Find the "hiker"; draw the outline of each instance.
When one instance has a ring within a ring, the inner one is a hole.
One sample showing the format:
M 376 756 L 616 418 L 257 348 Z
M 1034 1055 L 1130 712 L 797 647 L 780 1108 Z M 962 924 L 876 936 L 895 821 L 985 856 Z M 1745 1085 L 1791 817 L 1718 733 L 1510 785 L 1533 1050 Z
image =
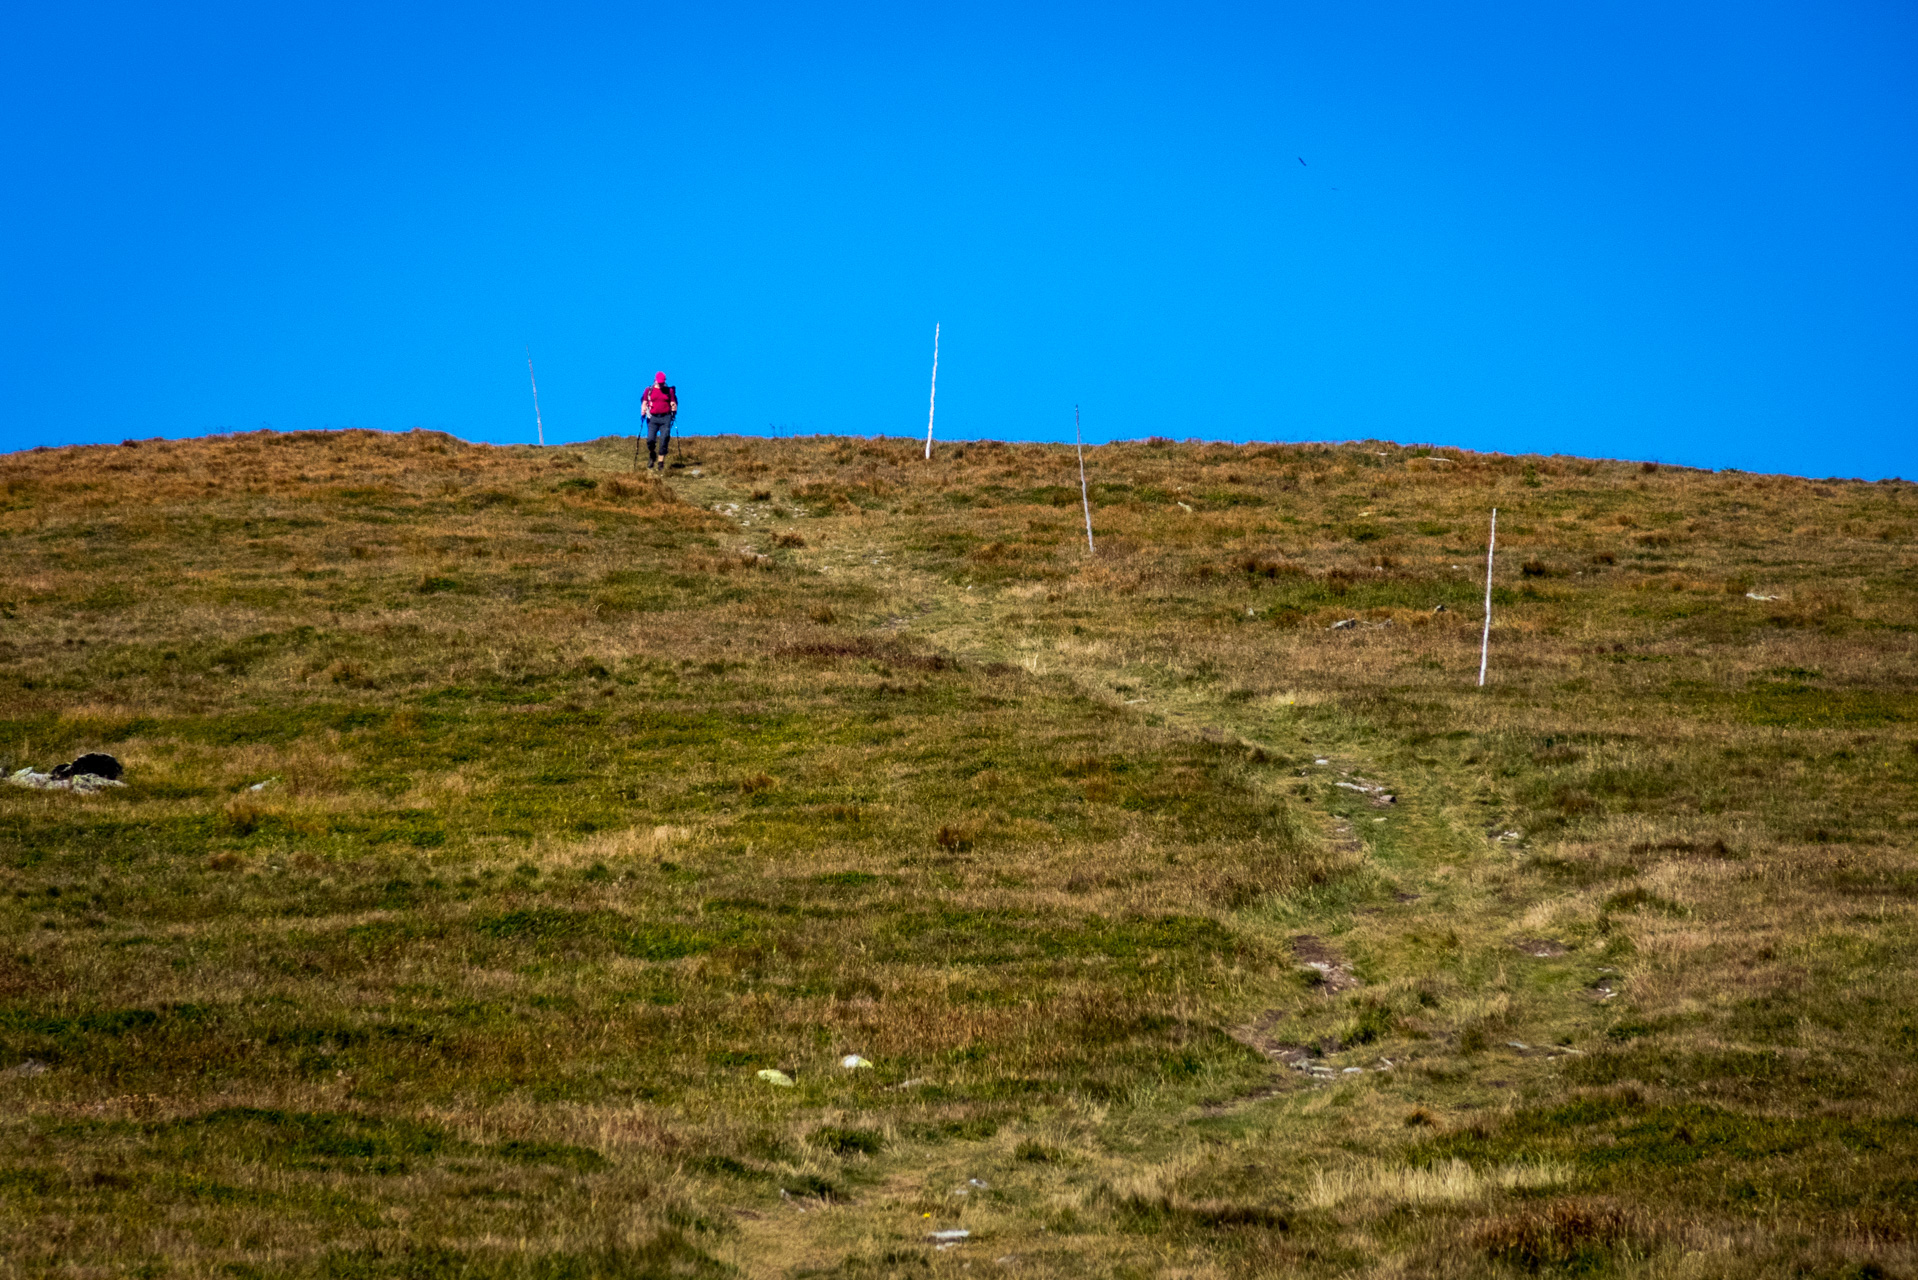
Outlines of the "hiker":
M 648 388 L 642 398 L 642 408 L 646 426 L 646 444 L 648 455 L 648 470 L 665 471 L 671 431 L 677 410 L 676 389 L 667 383 L 666 374 L 662 371 L 657 373 L 653 385 Z

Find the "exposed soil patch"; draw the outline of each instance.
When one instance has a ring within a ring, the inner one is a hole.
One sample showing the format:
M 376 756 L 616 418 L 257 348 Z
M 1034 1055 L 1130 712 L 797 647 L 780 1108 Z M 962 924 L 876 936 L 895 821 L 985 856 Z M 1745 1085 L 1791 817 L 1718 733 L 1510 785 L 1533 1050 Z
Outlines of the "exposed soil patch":
M 1320 975 L 1320 984 L 1325 993 L 1335 995 L 1364 986 L 1364 982 L 1352 970 L 1342 956 L 1322 939 L 1313 934 L 1296 935 L 1290 940 L 1292 948 L 1301 965 Z
M 1550 958 L 1566 955 L 1569 949 L 1563 944 L 1554 940 L 1539 938 L 1517 940 L 1513 945 L 1525 954 L 1538 958 Z
M 1354 776 L 1349 780 L 1336 781 L 1334 786 L 1362 793 L 1373 807 L 1383 808 L 1396 804 L 1396 795 L 1387 790 L 1385 784 L 1370 781 L 1363 778 Z
M 1282 1040 L 1272 1034 L 1273 1027 L 1287 1015 L 1282 1010 L 1271 1010 L 1261 1015 L 1255 1023 L 1229 1030 L 1232 1038 L 1266 1056 L 1295 1067 L 1310 1057 L 1310 1050 L 1304 1046 Z
M 1285 1015 L 1283 1011 L 1273 1010 L 1264 1014 L 1253 1024 L 1230 1029 L 1228 1035 L 1272 1060 L 1316 1083 L 1322 1084 L 1359 1072 L 1354 1068 L 1338 1068 L 1327 1063 L 1322 1055 L 1338 1052 L 1342 1047 L 1336 1039 L 1328 1039 L 1315 1048 L 1281 1039 L 1274 1035 L 1272 1029 Z M 1208 1115 L 1219 1115 L 1283 1091 L 1284 1086 L 1277 1078 L 1232 1099 L 1202 1103 L 1202 1111 Z
M 1263 1014 L 1252 1024 L 1230 1029 L 1228 1033 L 1236 1040 L 1275 1062 L 1312 1080 L 1321 1081 L 1337 1077 L 1340 1073 L 1327 1065 L 1308 1046 L 1281 1039 L 1273 1034 L 1273 1027 L 1287 1015 L 1282 1010 L 1270 1010 Z M 1230 1099 L 1209 1101 L 1201 1105 L 1201 1111 L 1208 1116 L 1221 1115 L 1280 1093 L 1287 1088 L 1282 1077 L 1273 1077 L 1266 1082 Z

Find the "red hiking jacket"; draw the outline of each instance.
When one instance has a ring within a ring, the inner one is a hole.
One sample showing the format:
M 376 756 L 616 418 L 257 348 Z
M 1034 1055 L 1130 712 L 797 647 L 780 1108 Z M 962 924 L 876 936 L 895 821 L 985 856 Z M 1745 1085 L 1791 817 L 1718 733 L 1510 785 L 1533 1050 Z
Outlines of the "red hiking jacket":
M 655 384 L 647 389 L 642 398 L 643 412 L 649 416 L 662 416 L 676 413 L 677 407 L 676 389 L 671 386 Z

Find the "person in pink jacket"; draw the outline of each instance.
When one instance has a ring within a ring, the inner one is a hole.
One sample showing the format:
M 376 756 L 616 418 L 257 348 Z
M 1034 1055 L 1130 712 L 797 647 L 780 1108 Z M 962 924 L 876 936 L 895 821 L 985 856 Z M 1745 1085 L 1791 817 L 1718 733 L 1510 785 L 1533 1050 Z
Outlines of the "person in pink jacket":
M 657 469 L 663 473 L 666 468 L 672 427 L 677 411 L 676 388 L 668 384 L 664 371 L 657 373 L 653 385 L 648 388 L 642 398 L 642 409 L 647 429 L 646 438 L 649 470 Z

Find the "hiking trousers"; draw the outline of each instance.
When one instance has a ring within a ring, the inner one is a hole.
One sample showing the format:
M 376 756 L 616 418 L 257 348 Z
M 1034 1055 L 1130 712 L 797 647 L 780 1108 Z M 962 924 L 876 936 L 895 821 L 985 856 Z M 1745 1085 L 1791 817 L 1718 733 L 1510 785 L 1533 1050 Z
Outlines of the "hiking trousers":
M 668 455 L 671 431 L 675 415 L 674 414 L 645 415 L 647 430 L 646 440 L 649 463 L 662 460 Z

